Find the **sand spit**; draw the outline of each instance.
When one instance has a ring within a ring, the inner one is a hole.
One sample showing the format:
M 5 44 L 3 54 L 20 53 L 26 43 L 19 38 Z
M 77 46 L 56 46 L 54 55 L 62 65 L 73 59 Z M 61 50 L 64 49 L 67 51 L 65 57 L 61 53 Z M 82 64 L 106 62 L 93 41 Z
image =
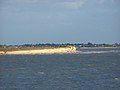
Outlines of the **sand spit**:
M 24 54 L 22 55 L 27 54 L 58 54 L 71 53 L 76 53 L 77 51 L 75 47 L 66 47 L 64 48 L 57 48 L 49 49 L 35 50 L 26 50 L 12 51 L 8 51 L 6 52 L 0 51 L 0 55 L 19 55 Z

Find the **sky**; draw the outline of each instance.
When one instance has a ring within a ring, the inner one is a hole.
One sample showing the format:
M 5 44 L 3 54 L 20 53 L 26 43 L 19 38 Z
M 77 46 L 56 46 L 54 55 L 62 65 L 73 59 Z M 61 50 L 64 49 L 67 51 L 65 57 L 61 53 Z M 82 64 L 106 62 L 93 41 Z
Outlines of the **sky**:
M 120 43 L 120 0 L 0 0 L 0 44 L 19 44 L 32 43 L 30 44 L 39 43 L 85 43 L 89 42 L 94 43 Z

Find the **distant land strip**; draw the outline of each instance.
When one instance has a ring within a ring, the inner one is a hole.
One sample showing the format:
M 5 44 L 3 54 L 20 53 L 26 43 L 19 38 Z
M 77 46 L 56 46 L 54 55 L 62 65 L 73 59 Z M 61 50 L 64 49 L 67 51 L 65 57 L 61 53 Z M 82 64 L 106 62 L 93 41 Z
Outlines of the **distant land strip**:
M 47 43 L 49 44 L 32 44 L 16 45 L 0 45 L 0 55 L 6 55 L 11 54 L 9 55 L 18 54 L 52 54 L 56 53 L 56 54 L 60 53 L 58 54 L 65 53 L 73 53 L 78 52 L 77 48 L 120 48 L 120 43 L 110 44 L 94 44 L 90 43 L 84 44 L 83 43 L 79 44 L 72 44 L 68 43 L 64 44 L 51 44 Z
M 79 52 L 75 49 L 77 48 L 73 46 L 68 46 L 70 47 L 58 47 L 54 48 L 54 47 L 49 48 L 51 47 L 47 48 L 49 47 L 45 48 L 46 47 L 42 48 L 44 47 L 40 48 L 41 47 L 38 48 L 34 47 L 36 48 L 30 47 L 32 48 L 25 47 L 27 48 L 15 49 L 14 48 L 8 49 L 8 47 L 5 51 L 5 49 L 0 51 L 0 55 L 15 55 L 28 54 L 59 54 L 70 53 L 74 53 Z

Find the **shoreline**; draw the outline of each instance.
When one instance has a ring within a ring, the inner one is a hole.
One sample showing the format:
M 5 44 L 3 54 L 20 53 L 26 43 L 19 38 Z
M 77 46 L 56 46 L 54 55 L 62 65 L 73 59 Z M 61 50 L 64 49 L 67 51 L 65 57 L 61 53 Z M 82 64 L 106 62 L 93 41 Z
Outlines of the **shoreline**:
M 54 47 L 50 48 L 36 49 L 30 49 L 22 50 L 24 49 L 19 50 L 15 50 L 11 51 L 13 50 L 9 51 L 5 51 L 7 52 L 3 51 L 0 51 L 0 55 L 30 55 L 41 54 L 39 55 L 46 54 L 63 54 L 76 53 L 81 52 L 77 50 L 75 46 L 71 46 L 69 47 L 64 47 L 52 48 Z M 116 48 L 120 48 L 120 47 L 80 47 L 79 49 L 83 50 L 84 49 L 109 49 Z
M 30 49 L 32 50 L 25 50 L 13 51 L 9 51 L 3 52 L 5 51 L 0 51 L 0 55 L 27 55 L 32 54 L 30 55 L 39 54 L 61 54 L 70 53 L 74 53 L 78 52 L 76 49 L 76 47 L 66 47 L 62 48 L 63 47 L 59 48 L 54 48 L 48 49 L 34 50 Z
M 120 47 L 80 47 L 80 49 L 109 49 L 116 48 L 120 48 Z

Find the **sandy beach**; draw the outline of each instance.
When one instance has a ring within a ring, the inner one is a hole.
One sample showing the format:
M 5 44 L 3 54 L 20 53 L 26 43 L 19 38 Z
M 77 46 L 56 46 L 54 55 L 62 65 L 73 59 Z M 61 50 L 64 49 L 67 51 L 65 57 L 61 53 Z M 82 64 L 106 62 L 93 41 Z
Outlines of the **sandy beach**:
M 35 50 L 23 50 L 15 51 L 11 51 L 3 52 L 5 51 L 0 51 L 0 55 L 15 55 L 28 54 L 58 54 L 71 53 L 76 53 L 77 51 L 75 47 L 67 47 L 63 48 L 57 48 L 49 49 Z

